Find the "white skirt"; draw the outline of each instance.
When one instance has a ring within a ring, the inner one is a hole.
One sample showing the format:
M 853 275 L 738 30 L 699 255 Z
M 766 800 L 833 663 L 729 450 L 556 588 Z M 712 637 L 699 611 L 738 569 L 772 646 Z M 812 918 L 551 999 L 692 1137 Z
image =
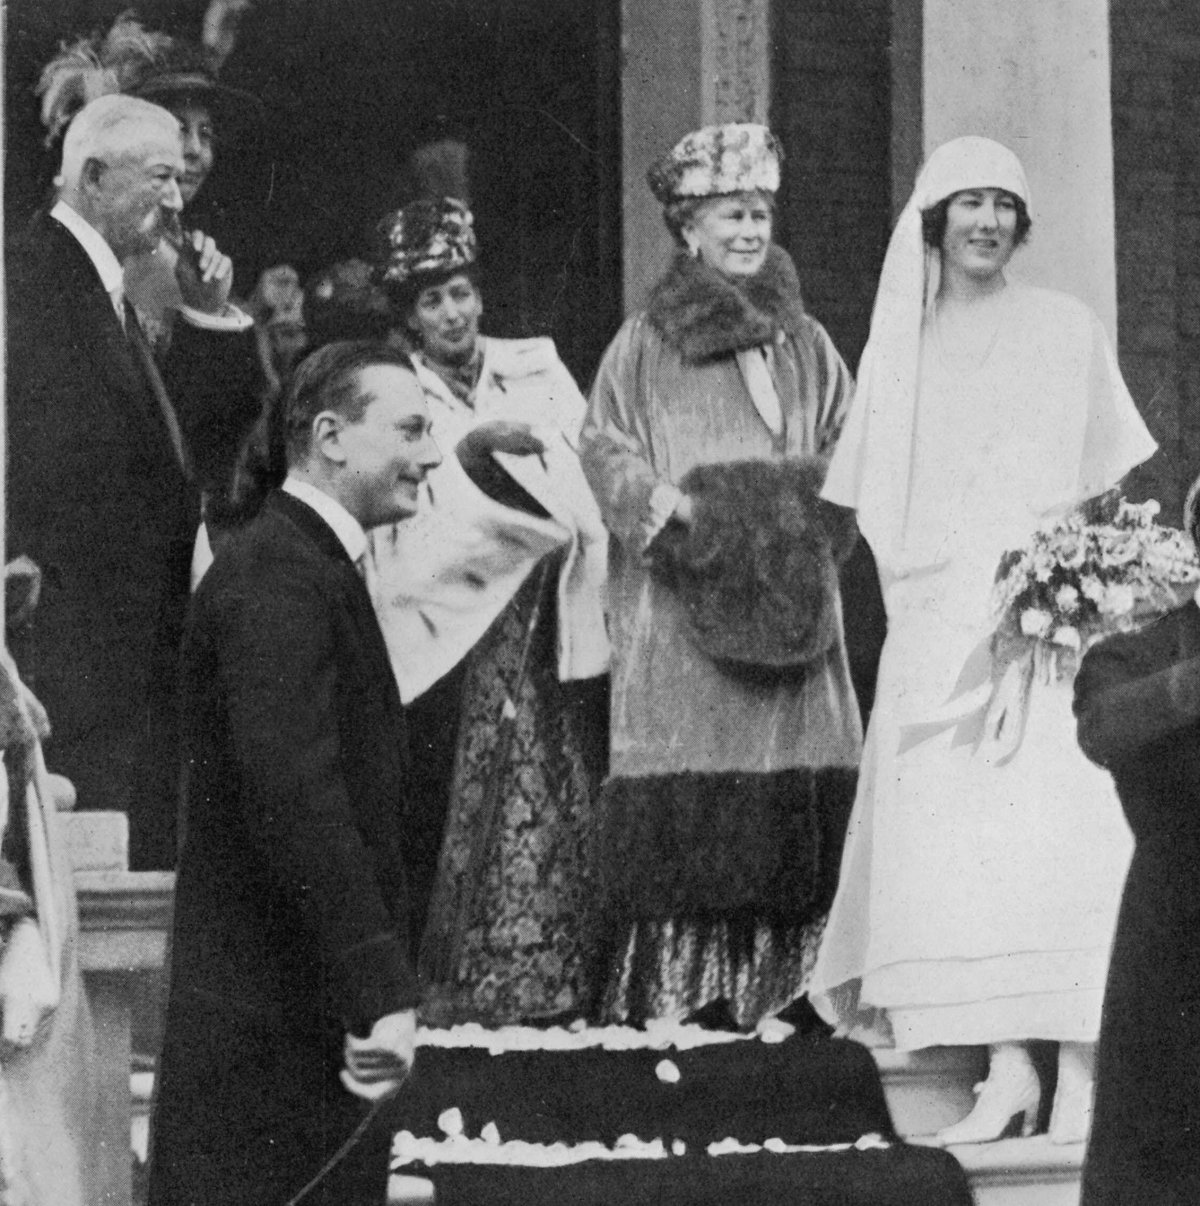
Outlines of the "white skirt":
M 908 1049 L 1029 1039 L 1095 1042 L 1111 941 L 1133 843 L 1110 777 L 1085 759 L 1076 742 L 1070 680 L 1034 679 L 1023 742 L 1009 762 L 997 766 L 975 751 L 969 718 L 961 725 L 906 727 L 896 720 L 912 672 L 886 650 L 841 870 L 841 879 L 809 991 L 814 1007 L 841 1032 L 869 1043 Z

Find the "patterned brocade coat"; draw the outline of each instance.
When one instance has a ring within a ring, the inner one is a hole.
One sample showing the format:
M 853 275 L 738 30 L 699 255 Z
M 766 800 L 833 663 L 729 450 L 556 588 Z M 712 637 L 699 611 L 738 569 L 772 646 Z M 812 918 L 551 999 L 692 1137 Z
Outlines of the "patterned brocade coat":
M 819 919 L 831 899 L 861 745 L 861 728 L 842 639 L 796 674 L 766 681 L 728 672 L 700 651 L 688 634 L 685 609 L 673 590 L 650 573 L 644 548 L 655 533 L 652 497 L 697 465 L 829 455 L 852 394 L 851 376 L 822 326 L 804 313 L 792 262 L 774 246 L 761 273 L 740 288 L 700 262 L 681 255 L 655 290 L 647 310 L 627 320 L 612 342 L 600 367 L 582 436 L 582 462 L 610 532 L 610 636 L 613 648 L 610 781 L 606 793 L 606 870 L 619 876 L 638 922 L 667 923 L 694 922 L 704 928 L 724 917 L 796 927 Z M 782 413 L 782 431 L 776 435 L 755 404 L 744 365 L 748 350 L 766 361 Z M 621 1013 L 687 1012 L 706 1003 L 715 990 L 649 996 Z M 743 1025 L 799 994 L 798 982 L 765 993 L 715 993 L 744 998 L 736 1019 Z

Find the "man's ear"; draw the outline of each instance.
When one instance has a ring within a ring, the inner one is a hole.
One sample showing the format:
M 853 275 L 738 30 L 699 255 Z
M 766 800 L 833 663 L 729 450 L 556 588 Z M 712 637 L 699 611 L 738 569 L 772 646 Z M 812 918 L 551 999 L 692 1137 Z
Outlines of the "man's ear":
M 83 164 L 80 177 L 82 183 L 90 189 L 99 188 L 106 170 L 106 165 L 100 160 L 94 157 L 88 157 Z
M 312 451 L 321 455 L 326 459 L 338 464 L 345 463 L 346 453 L 340 438 L 345 422 L 342 416 L 332 411 L 322 411 L 313 419 L 312 436 Z

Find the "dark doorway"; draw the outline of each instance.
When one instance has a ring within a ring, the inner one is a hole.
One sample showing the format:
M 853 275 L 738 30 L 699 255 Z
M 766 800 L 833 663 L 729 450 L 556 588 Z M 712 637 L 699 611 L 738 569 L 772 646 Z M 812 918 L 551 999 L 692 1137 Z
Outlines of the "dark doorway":
M 222 80 L 262 96 L 269 115 L 260 145 L 223 156 L 199 201 L 214 234 L 236 259 L 239 291 L 248 292 L 263 267 L 290 262 L 303 276 L 337 260 L 369 253 L 372 226 L 388 209 L 409 200 L 414 182 L 406 167 L 416 148 L 441 139 L 459 139 L 469 150 L 469 184 L 480 243 L 486 331 L 499 335 L 549 334 L 585 388 L 621 317 L 617 4 L 611 0 L 257 0 L 243 20 L 236 48 L 222 70 Z M 44 198 L 54 169 L 50 154 L 42 149 L 33 89 L 40 68 L 61 41 L 104 27 L 129 4 L 106 0 L 9 0 L 6 52 L 8 109 L 6 195 L 10 231 Z M 206 5 L 204 0 L 145 0 L 136 6 L 145 24 L 196 37 Z

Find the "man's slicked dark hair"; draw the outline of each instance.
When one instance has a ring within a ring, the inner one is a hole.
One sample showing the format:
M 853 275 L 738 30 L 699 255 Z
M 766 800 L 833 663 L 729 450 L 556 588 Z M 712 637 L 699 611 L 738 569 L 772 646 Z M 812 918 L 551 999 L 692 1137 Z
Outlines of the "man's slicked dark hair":
M 370 399 L 359 389 L 358 377 L 364 369 L 377 365 L 390 365 L 414 372 L 413 364 L 407 352 L 387 344 L 370 341 L 341 341 L 325 345 L 302 360 L 293 373 L 284 404 L 284 426 L 288 464 L 295 464 L 307 455 L 311 447 L 313 421 L 323 410 L 335 411 L 352 423 L 360 420 Z

